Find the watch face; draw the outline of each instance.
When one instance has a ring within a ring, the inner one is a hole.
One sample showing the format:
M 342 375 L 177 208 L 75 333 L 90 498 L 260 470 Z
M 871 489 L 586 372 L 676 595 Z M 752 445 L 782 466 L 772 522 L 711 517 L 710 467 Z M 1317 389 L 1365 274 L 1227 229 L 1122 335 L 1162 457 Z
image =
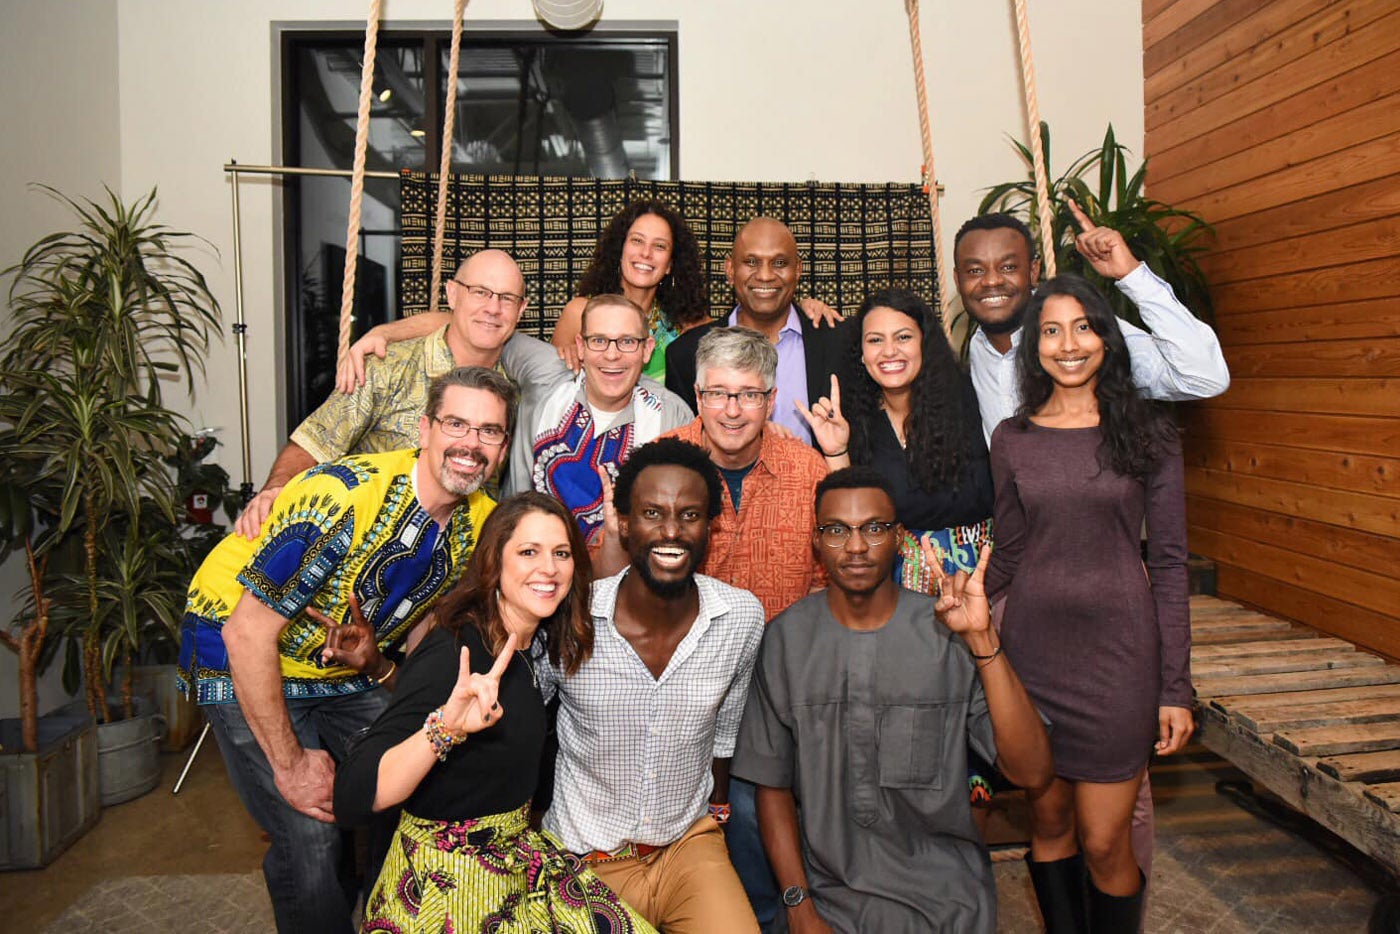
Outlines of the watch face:
M 790 886 L 784 890 L 781 897 L 783 902 L 786 907 L 794 907 L 798 905 L 806 898 L 807 894 L 806 890 L 798 886 Z

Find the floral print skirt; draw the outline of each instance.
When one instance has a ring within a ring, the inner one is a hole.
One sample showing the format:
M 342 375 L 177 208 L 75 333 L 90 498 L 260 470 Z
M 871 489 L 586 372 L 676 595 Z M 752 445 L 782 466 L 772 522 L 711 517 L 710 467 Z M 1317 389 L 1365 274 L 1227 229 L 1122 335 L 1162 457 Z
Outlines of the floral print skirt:
M 573 854 L 564 851 L 553 836 L 528 828 L 528 804 L 517 810 L 468 820 L 446 822 L 420 819 L 404 811 L 382 871 L 368 899 L 361 932 L 379 934 L 496 932 L 516 934 L 656 934 L 654 928 L 624 902 Z

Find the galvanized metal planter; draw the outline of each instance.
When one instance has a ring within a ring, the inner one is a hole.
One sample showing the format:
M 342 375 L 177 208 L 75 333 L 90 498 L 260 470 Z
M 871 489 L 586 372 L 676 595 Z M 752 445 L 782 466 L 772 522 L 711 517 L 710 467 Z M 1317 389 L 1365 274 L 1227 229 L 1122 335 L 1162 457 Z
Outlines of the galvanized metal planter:
M 130 718 L 97 725 L 97 753 L 101 804 L 105 807 L 131 800 L 152 790 L 159 782 L 159 756 L 163 718 L 155 712 L 150 701 L 139 695 L 134 698 L 135 714 Z M 109 705 L 115 710 L 120 710 L 120 701 L 109 697 Z
M 43 868 L 96 823 L 100 816 L 96 729 L 85 711 L 56 713 L 39 719 L 39 751 L 35 753 L 11 752 L 21 746 L 19 720 L 0 720 L 0 742 L 6 751 L 0 752 L 0 870 Z

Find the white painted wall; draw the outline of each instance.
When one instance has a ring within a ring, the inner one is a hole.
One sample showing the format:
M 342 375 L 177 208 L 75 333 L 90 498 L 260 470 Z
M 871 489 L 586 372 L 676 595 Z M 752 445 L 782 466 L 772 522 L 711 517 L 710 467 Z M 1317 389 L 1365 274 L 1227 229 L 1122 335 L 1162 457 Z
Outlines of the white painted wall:
M 17 263 L 28 246 L 45 234 L 68 227 L 71 215 L 59 203 L 29 187 L 30 182 L 47 183 L 74 197 L 104 198 L 103 182 L 117 189 L 121 180 L 117 90 L 118 46 L 116 0 L 76 0 L 54 3 L 43 0 L 11 0 L 4 5 L 5 27 L 0 33 L 0 63 L 4 79 L 0 86 L 0 127 L 4 127 L 0 159 L 0 269 Z M 7 625 L 15 610 L 14 594 L 27 581 L 22 561 L 13 559 L 0 566 L 0 625 Z M 15 655 L 0 648 L 0 718 L 18 716 L 17 669 Z M 40 710 L 44 713 L 66 699 L 59 685 L 58 665 L 40 684 Z M 0 294 L 8 294 L 10 276 L 0 277 Z M 0 318 L 0 333 L 8 334 L 8 310 Z
M 279 161 L 275 22 L 362 27 L 366 0 L 117 0 L 51 3 L 11 0 L 24 27 L 6 32 L 3 63 L 8 77 L 0 91 L 8 142 L 1 148 L 3 206 L 11 208 L 16 177 L 41 170 L 69 191 L 94 190 L 98 180 L 120 174 L 120 190 L 128 200 L 158 184 L 163 221 L 207 236 L 218 249 L 199 260 L 231 319 L 234 296 L 229 184 L 220 167 L 230 158 L 254 164 Z M 902 0 L 606 0 L 603 27 L 625 23 L 674 24 L 679 31 L 680 174 L 691 179 L 914 181 L 921 161 L 907 22 Z M 921 11 L 938 177 L 948 190 L 943 201 L 945 246 L 980 198 L 980 189 L 1022 173 L 1006 137 L 1025 134 L 1011 3 L 923 0 Z M 1098 144 L 1109 120 L 1133 151 L 1141 150 L 1143 123 L 1140 5 L 1122 0 L 1037 0 L 1031 16 L 1042 116 L 1052 124 L 1058 164 Z M 248 321 L 254 481 L 261 481 L 283 439 L 280 237 L 274 181 L 243 182 L 244 277 Z M 222 461 L 240 480 L 235 345 L 228 339 L 211 354 L 209 382 L 188 410 L 194 424 L 223 427 Z M 472 0 L 467 27 L 534 27 L 528 0 Z M 384 13 L 390 24 L 446 23 L 452 11 L 448 0 L 387 0 Z M 7 257 L 38 233 L 8 214 L 0 239 Z M 73 55 L 74 38 L 103 49 Z M 61 58 L 65 65 L 50 77 L 42 68 Z M 117 37 L 118 64 L 110 62 L 113 31 Z

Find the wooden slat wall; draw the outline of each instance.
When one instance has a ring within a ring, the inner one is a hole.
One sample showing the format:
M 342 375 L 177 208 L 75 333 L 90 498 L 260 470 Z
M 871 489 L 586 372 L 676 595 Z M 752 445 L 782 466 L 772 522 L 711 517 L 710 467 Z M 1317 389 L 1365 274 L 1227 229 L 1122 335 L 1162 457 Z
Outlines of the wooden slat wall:
M 1219 399 L 1185 406 L 1188 514 L 1192 550 L 1217 561 L 1219 592 L 1400 658 L 1400 80 L 1400 7 L 1392 0 L 1143 0 L 1146 153 L 1150 195 L 1197 211 L 1217 227 L 1218 239 L 1204 263 L 1217 305 L 1217 327 L 1232 374 L 1232 388 Z

